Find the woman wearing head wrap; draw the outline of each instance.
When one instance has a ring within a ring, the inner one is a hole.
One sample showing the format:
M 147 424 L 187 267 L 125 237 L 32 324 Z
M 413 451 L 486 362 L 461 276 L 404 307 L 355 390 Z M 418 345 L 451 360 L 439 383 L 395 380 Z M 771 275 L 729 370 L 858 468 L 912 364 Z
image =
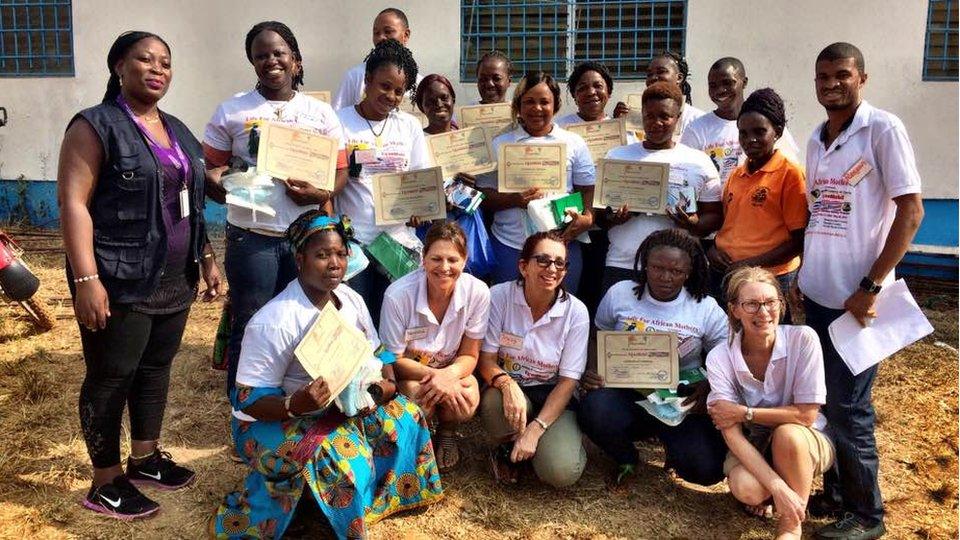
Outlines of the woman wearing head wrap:
M 107 58 L 110 79 L 102 103 L 77 113 L 68 126 L 61 149 L 58 176 L 58 192 L 67 260 L 67 277 L 80 330 L 86 373 L 80 392 L 80 425 L 94 469 L 93 484 L 83 504 L 87 509 L 127 521 L 156 513 L 160 506 L 140 492 L 132 483 L 148 483 L 163 489 L 178 489 L 194 481 L 194 472 L 176 464 L 158 445 L 166 402 L 172 361 L 178 349 L 201 274 L 208 287 L 205 300 L 212 300 L 222 293 L 221 280 L 204 228 L 204 171 L 200 144 L 181 121 L 157 107 L 168 90 L 172 75 L 170 47 L 159 37 L 149 32 L 125 32 L 114 41 Z M 120 462 L 121 423 L 125 404 L 129 406 L 131 451 L 125 474 Z
M 234 442 L 242 458 L 251 467 L 242 492 L 229 493 L 211 521 L 211 533 L 221 538 L 281 537 L 290 523 L 300 497 L 310 492 L 338 537 L 365 537 L 367 526 L 396 512 L 437 502 L 442 493 L 428 429 L 418 407 L 397 393 L 393 370 L 394 355 L 382 349 L 369 313 L 360 295 L 343 283 L 352 232 L 347 217 L 331 218 L 321 211 L 307 211 L 291 225 L 286 234 L 295 251 L 298 277 L 251 318 L 245 332 L 237 376 L 237 386 L 231 394 Z M 360 373 L 382 364 L 381 374 L 357 379 L 360 392 L 368 393 L 375 404 L 357 413 L 344 393 L 330 406 L 331 390 L 326 379 L 310 377 L 293 353 L 315 320 L 319 310 L 331 303 L 347 323 L 356 326 L 379 352 Z

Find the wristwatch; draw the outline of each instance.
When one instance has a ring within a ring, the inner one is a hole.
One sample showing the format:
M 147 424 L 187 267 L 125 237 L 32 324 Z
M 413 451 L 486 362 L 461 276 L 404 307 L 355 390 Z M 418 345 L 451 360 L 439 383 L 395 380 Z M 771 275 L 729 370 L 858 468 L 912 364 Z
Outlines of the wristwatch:
M 876 294 L 880 292 L 882 286 L 876 283 L 868 277 L 863 277 L 859 284 L 859 289 L 869 294 Z
M 754 410 L 753 408 L 748 406 L 745 415 L 745 420 L 748 422 L 752 422 L 754 415 Z
M 290 405 L 293 394 L 290 394 L 285 397 L 284 403 L 285 411 L 289 419 L 298 417 L 291 411 Z

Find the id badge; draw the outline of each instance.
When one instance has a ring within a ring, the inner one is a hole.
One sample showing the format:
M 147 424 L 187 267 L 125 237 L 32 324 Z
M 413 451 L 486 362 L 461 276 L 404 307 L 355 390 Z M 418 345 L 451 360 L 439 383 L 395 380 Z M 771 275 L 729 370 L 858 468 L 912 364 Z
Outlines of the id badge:
M 354 154 L 356 162 L 363 165 L 368 164 L 376 163 L 380 160 L 375 149 L 358 149 L 354 151 Z
M 405 331 L 405 336 L 404 338 L 406 342 L 409 342 L 426 338 L 428 334 L 428 327 L 414 327 L 416 328 L 411 328 Z
M 499 343 L 501 347 L 516 349 L 523 349 L 523 337 L 508 333 L 502 332 L 500 337 L 500 341 Z
M 843 174 L 843 178 L 850 186 L 854 187 L 867 175 L 873 170 L 872 166 L 861 157 L 850 169 Z
M 189 191 L 184 187 L 179 193 L 180 216 L 182 220 L 190 216 L 190 208 Z

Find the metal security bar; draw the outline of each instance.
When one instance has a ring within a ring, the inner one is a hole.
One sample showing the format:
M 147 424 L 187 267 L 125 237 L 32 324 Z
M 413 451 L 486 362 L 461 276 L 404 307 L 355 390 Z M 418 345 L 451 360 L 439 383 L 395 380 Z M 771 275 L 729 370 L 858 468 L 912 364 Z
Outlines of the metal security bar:
M 74 76 L 71 0 L 0 0 L 0 77 L 23 77 Z
M 958 81 L 958 2 L 951 0 L 929 0 L 927 24 L 924 54 L 923 80 Z
M 687 1 L 683 0 L 461 0 L 461 62 L 460 77 L 463 82 L 476 81 L 476 62 L 486 52 L 496 49 L 510 56 L 516 74 L 532 69 L 540 69 L 565 79 L 576 63 L 588 60 L 602 61 L 617 79 L 644 79 L 648 62 L 656 52 L 666 49 L 684 53 Z

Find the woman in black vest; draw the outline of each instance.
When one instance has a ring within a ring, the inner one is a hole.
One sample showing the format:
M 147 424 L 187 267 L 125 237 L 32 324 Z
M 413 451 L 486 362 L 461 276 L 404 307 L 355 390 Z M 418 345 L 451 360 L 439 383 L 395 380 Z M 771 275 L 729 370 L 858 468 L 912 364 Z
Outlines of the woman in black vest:
M 94 469 L 92 486 L 84 502 L 85 508 L 121 519 L 144 517 L 158 511 L 158 504 L 141 493 L 133 484 L 148 483 L 162 489 L 177 489 L 192 482 L 195 473 L 178 465 L 158 446 L 172 360 L 179 347 L 189 311 L 201 273 L 207 286 L 204 300 L 211 301 L 222 293 L 222 282 L 207 238 L 204 220 L 204 169 L 201 146 L 181 121 L 157 109 L 157 103 L 166 93 L 172 76 L 169 46 L 159 37 L 147 32 L 127 32 L 115 39 L 107 58 L 110 77 L 102 104 L 79 112 L 69 123 L 61 149 L 58 173 L 58 194 L 67 259 L 67 276 L 80 329 L 86 372 L 79 399 L 80 423 Z M 131 452 L 125 474 L 120 462 L 120 431 L 124 403 L 130 407 Z

